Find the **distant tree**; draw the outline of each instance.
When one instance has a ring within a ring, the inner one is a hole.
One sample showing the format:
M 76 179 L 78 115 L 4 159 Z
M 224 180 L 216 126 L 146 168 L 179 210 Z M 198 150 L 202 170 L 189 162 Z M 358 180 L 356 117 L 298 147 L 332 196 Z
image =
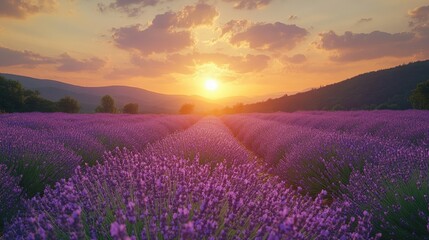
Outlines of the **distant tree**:
M 69 96 L 66 96 L 58 101 L 57 105 L 58 107 L 58 111 L 68 113 L 78 113 L 80 109 L 80 107 L 79 102 L 75 99 Z
M 222 109 L 223 114 L 232 114 L 233 113 L 233 109 L 229 106 L 225 107 Z
M 40 97 L 38 92 L 34 92 L 34 94 L 30 94 L 32 95 L 26 97 L 24 101 L 23 111 L 26 112 L 56 112 L 57 110 L 55 102 Z
M 95 111 L 99 113 L 116 113 L 117 111 L 114 100 L 111 96 L 107 95 L 106 95 L 101 98 L 101 105 L 96 108 Z
M 179 113 L 182 114 L 192 114 L 194 111 L 194 105 L 192 104 L 186 103 L 188 104 L 183 104 L 179 110 Z
M 346 108 L 340 104 L 337 104 L 333 106 L 331 110 L 334 111 L 341 111 L 346 110 Z
M 239 103 L 235 104 L 232 108 L 232 112 L 235 113 L 242 113 L 244 110 L 244 104 L 242 103 Z
M 426 81 L 421 83 L 417 85 L 417 87 L 413 90 L 411 95 L 409 99 L 414 109 L 429 109 L 429 80 Z
M 138 109 L 139 107 L 137 103 L 130 103 L 126 104 L 123 108 L 123 112 L 122 110 L 123 113 L 132 114 L 136 114 L 138 113 Z
M 6 79 L 0 75 L 0 110 L 4 112 L 15 112 L 22 111 L 22 110 L 24 103 L 24 90 L 19 82 L 11 80 Z

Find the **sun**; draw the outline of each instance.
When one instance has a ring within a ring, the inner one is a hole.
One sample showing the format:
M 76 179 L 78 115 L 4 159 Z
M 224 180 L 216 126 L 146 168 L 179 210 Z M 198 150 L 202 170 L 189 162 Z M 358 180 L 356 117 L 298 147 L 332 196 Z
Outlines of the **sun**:
M 216 91 L 219 87 L 218 81 L 214 79 L 210 79 L 212 78 L 205 80 L 205 89 L 212 92 Z

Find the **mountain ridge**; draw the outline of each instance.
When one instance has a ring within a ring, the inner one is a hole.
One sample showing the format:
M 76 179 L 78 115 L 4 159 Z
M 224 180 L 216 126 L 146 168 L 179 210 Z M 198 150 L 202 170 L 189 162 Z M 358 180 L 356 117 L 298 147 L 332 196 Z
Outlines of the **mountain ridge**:
M 342 81 L 328 85 L 319 88 L 289 96 L 285 96 L 256 103 L 243 105 L 242 111 L 247 112 L 266 112 L 283 111 L 287 112 L 311 110 L 360 110 L 383 109 L 411 109 L 411 104 L 408 100 L 412 90 L 420 83 L 429 80 L 429 60 L 423 60 L 409 63 L 390 68 L 360 74 Z

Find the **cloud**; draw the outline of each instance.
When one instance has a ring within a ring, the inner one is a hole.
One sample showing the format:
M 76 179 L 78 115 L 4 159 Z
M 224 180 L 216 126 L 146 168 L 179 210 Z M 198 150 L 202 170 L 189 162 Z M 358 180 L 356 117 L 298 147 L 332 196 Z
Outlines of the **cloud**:
M 281 62 L 287 63 L 300 64 L 306 62 L 307 60 L 306 56 L 302 54 L 296 54 L 291 57 L 287 56 L 284 56 L 281 60 L 283 61 Z
M 247 29 L 251 24 L 249 21 L 245 20 L 231 20 L 225 24 L 221 29 L 221 36 L 223 36 L 227 34 L 232 34 L 236 33 L 241 32 Z
M 220 53 L 203 53 L 193 52 L 195 53 L 183 54 L 170 54 L 161 59 L 148 58 L 138 54 L 132 54 L 131 58 L 131 62 L 134 66 L 134 68 L 125 70 L 115 69 L 108 75 L 117 76 L 129 76 L 158 77 L 173 74 L 191 74 L 194 72 L 197 65 L 201 65 L 209 63 L 213 63 L 221 67 L 227 68 L 237 73 L 246 73 L 259 72 L 268 67 L 270 58 L 265 55 L 254 55 L 250 54 L 242 56 L 232 56 Z
M 3 47 L 0 47 L 0 66 L 5 67 L 10 66 L 23 65 L 29 67 L 33 67 L 40 64 L 48 64 L 56 62 L 51 58 L 42 56 L 38 54 L 34 53 L 30 51 L 19 51 Z
M 93 71 L 97 70 L 105 65 L 105 61 L 95 57 L 87 59 L 80 60 L 73 58 L 66 53 L 63 54 L 58 58 L 47 57 L 30 51 L 20 51 L 7 48 L 3 47 L 0 47 L 0 67 L 21 66 L 30 68 L 35 67 L 39 65 L 46 64 L 57 65 L 57 70 L 66 72 L 89 71 Z
M 238 46 L 246 45 L 252 49 L 261 50 L 289 50 L 294 48 L 296 44 L 304 40 L 308 33 L 306 29 L 293 25 L 288 25 L 283 23 L 277 22 L 273 24 L 271 23 L 261 23 L 253 24 L 246 28 L 246 26 L 242 26 L 245 22 L 235 21 L 237 22 L 230 22 L 223 28 L 222 33 L 225 34 L 230 33 L 231 35 L 229 42 L 233 45 Z
M 321 39 L 318 48 L 336 52 L 337 53 L 331 56 L 331 60 L 336 61 L 355 61 L 379 58 L 384 57 L 405 57 L 415 55 L 423 54 L 429 50 L 426 42 L 428 39 L 423 39 L 412 32 L 392 33 L 394 34 L 379 31 L 375 31 L 370 33 L 358 33 L 346 32 L 342 35 L 337 35 L 334 31 L 320 34 Z
M 193 6 L 187 6 L 180 11 L 176 12 L 167 12 L 156 16 L 148 27 L 144 29 L 141 28 L 141 25 L 137 25 L 115 29 L 113 29 L 113 38 L 115 43 L 119 48 L 128 49 L 135 49 L 145 54 L 158 53 L 170 53 L 179 51 L 194 45 L 194 41 L 192 38 L 190 30 L 191 28 L 203 25 L 211 25 L 215 19 L 219 14 L 214 7 L 204 3 L 199 3 Z
M 51 11 L 57 7 L 57 0 L 40 0 L 36 1 L 32 0 L 0 0 L 0 17 L 6 17 L 17 18 L 21 19 L 25 18 L 29 15 L 35 14 L 41 12 Z
M 167 12 L 163 14 L 156 15 L 152 23 L 151 27 L 155 28 L 164 29 L 180 28 L 184 28 L 188 29 L 193 27 L 205 25 L 212 25 L 215 18 L 219 16 L 219 14 L 216 9 L 212 6 L 204 3 L 199 3 L 195 5 L 186 6 L 181 10 L 177 12 Z
M 192 60 L 186 56 L 178 54 L 173 54 L 162 60 L 144 58 L 144 57 L 137 55 L 132 55 L 131 61 L 134 65 L 140 68 L 139 75 L 147 77 L 156 77 L 174 73 L 185 74 L 189 74 L 193 72 L 192 66 L 193 66 Z
M 288 21 L 294 21 L 298 19 L 298 16 L 294 15 L 290 15 L 288 19 Z
M 210 5 L 203 3 L 197 3 L 199 4 L 184 7 L 184 9 L 176 13 L 176 21 L 175 26 L 177 27 L 188 28 L 196 26 L 205 25 L 211 25 L 215 19 L 219 14 L 216 9 L 216 8 Z
M 357 24 L 361 24 L 370 22 L 374 19 L 370 18 L 361 18 L 357 23 Z
M 423 23 L 425 24 L 420 24 L 414 27 L 413 30 L 413 31 L 417 33 L 421 38 L 426 39 L 429 41 L 429 23 Z M 429 49 L 427 50 L 428 52 L 429 50 Z
M 229 2 L 234 4 L 234 8 L 237 9 L 248 9 L 246 10 L 258 9 L 264 7 L 268 5 L 273 1 L 271 0 L 222 0 L 225 2 Z
M 158 53 L 167 52 L 176 52 L 184 49 L 193 45 L 194 42 L 189 31 L 171 31 L 168 29 L 152 27 L 152 26 L 146 29 L 141 30 L 139 25 L 134 25 L 136 26 L 125 27 L 113 30 L 114 32 L 113 36 L 116 46 L 120 48 L 127 49 L 135 49 L 139 51 L 144 54 Z
M 429 20 L 429 4 L 428 6 L 424 6 L 416 8 L 408 12 L 409 17 L 412 19 L 411 25 L 418 23 L 428 22 Z
M 429 6 L 423 6 L 407 12 L 411 20 L 410 25 L 411 29 L 407 32 L 393 33 L 388 33 L 380 31 L 376 31 L 369 33 L 358 33 L 346 32 L 342 35 L 338 35 L 332 31 L 320 34 L 320 41 L 317 47 L 333 52 L 330 60 L 341 62 L 348 62 L 388 57 L 398 57 L 396 58 L 406 57 L 429 58 Z
M 161 3 L 165 2 L 166 1 L 158 0 L 114 0 L 116 1 L 109 3 L 111 4 L 98 3 L 97 5 L 100 12 L 104 12 L 108 10 L 109 9 L 115 10 L 126 13 L 129 17 L 134 17 L 140 15 L 143 11 L 144 8 L 150 6 L 155 6 Z
M 414 28 L 412 30 L 418 34 L 421 37 L 429 40 L 429 5 L 427 6 L 423 6 L 415 9 L 408 12 L 409 16 L 411 19 L 410 26 Z
M 249 54 L 242 56 L 233 56 L 221 53 L 195 53 L 189 56 L 194 60 L 192 61 L 198 64 L 213 63 L 219 66 L 226 67 L 235 72 L 240 73 L 244 73 L 259 72 L 263 70 L 268 67 L 268 63 L 271 57 L 265 55 L 259 54 L 261 55 L 255 55 Z
M 99 58 L 94 57 L 87 59 L 80 60 L 73 58 L 66 53 L 63 53 L 57 61 L 57 64 L 61 64 L 57 67 L 57 70 L 65 72 L 69 72 L 90 71 L 95 71 L 101 68 L 105 65 L 105 61 Z
M 232 70 L 238 73 L 242 73 L 259 72 L 267 68 L 270 57 L 269 57 L 265 55 L 253 55 L 249 54 L 244 57 L 233 57 L 232 61 L 229 66 L 231 70 Z

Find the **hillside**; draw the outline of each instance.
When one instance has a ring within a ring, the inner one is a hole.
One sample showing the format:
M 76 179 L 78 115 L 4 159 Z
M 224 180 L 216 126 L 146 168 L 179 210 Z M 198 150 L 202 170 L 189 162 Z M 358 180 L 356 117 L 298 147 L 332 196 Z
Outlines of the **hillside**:
M 139 103 L 139 112 L 146 113 L 177 113 L 181 105 L 185 103 L 193 103 L 196 107 L 196 111 L 200 112 L 210 110 L 221 106 L 211 102 L 208 100 L 198 96 L 172 95 L 162 94 L 134 87 L 120 86 L 94 87 L 85 87 L 68 84 L 52 80 L 41 79 L 9 74 L 0 74 L 6 78 L 20 82 L 24 88 L 39 91 L 43 97 L 52 101 L 56 101 L 65 96 L 70 96 L 78 100 L 81 106 L 81 112 L 86 113 L 92 113 L 98 104 L 99 105 L 101 97 L 107 94 L 112 96 L 115 99 L 117 107 L 121 108 L 128 103 Z
M 429 60 L 402 65 L 389 69 L 371 72 L 359 75 L 341 82 L 305 92 L 252 104 L 245 105 L 243 110 L 246 112 L 263 112 L 284 111 L 289 112 L 301 110 L 348 110 L 371 109 L 409 109 L 411 106 L 408 100 L 412 90 L 421 82 L 429 80 Z

